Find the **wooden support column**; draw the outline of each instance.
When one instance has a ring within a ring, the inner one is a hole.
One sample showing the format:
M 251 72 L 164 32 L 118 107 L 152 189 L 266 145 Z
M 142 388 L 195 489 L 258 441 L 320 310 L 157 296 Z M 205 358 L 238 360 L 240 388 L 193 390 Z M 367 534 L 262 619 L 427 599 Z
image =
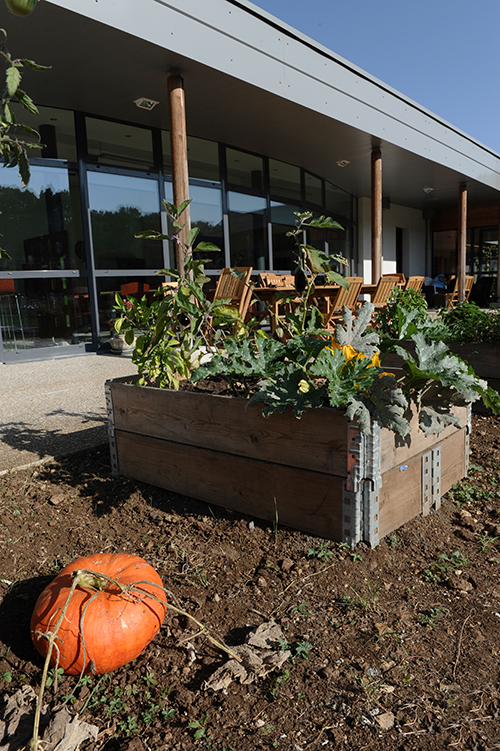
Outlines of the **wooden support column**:
M 458 301 L 465 301 L 466 253 L 467 216 L 467 190 L 465 184 L 459 184 L 459 191 L 458 227 L 458 271 L 457 275 L 458 281 Z
M 382 264 L 382 159 L 380 150 L 374 149 L 371 155 L 371 256 L 372 276 L 371 280 L 372 284 L 377 284 L 381 276 Z
M 170 124 L 170 137 L 172 168 L 173 196 L 173 203 L 177 207 L 189 198 L 189 188 L 185 102 L 184 83 L 182 77 L 177 74 L 171 74 L 168 78 L 168 89 Z M 187 246 L 187 236 L 191 226 L 190 219 L 190 210 L 188 206 L 180 218 L 180 223 L 186 225 L 180 234 L 181 242 Z M 176 259 L 177 269 L 180 273 L 184 273 L 185 267 L 185 252 L 180 245 L 176 243 Z

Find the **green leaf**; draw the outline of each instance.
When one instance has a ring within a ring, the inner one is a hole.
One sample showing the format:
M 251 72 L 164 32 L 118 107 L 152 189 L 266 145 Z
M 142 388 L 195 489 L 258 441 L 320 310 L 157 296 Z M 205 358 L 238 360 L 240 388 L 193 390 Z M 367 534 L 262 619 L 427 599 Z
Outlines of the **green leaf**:
M 183 201 L 177 209 L 176 212 L 176 217 L 180 217 L 185 210 L 190 204 L 192 200 L 193 199 L 188 199 L 184 201 Z
M 309 222 L 308 221 L 308 226 L 312 227 L 323 228 L 338 229 L 343 230 L 344 228 L 337 222 L 330 217 L 320 216 L 319 218 L 313 219 Z
M 192 246 L 194 242 L 200 231 L 198 227 L 193 227 L 193 228 L 189 230 L 187 238 L 187 244 L 188 246 Z
M 222 249 L 220 247 L 212 243 L 204 241 L 202 241 L 196 246 L 195 251 L 214 252 L 218 252 Z
M 170 239 L 168 235 L 165 235 L 155 230 L 145 230 L 134 234 L 135 238 L 157 239 L 166 240 Z
M 18 164 L 19 168 L 19 173 L 21 177 L 22 181 L 21 187 L 24 187 L 28 185 L 30 180 L 30 168 L 28 158 L 25 149 L 21 149 L 19 156 L 19 160 Z
M 17 127 L 32 135 L 38 139 L 40 139 L 40 135 L 39 132 L 32 128 L 22 123 L 17 123 Z
M 7 89 L 9 97 L 13 97 L 18 89 L 20 83 L 22 78 L 20 71 L 16 67 L 12 66 L 7 69 L 6 74 Z
M 18 88 L 15 93 L 16 97 L 23 107 L 33 114 L 39 115 L 39 112 L 36 106 L 30 97 L 25 92 Z
M 351 311 L 345 308 L 343 316 L 344 326 L 339 324 L 336 328 L 335 335 L 335 339 L 340 346 L 350 345 L 358 352 L 363 354 L 370 359 L 375 355 L 379 347 L 379 337 L 375 330 L 368 328 L 375 307 L 370 302 L 365 302 L 355 318 Z
M 29 67 L 35 70 L 40 71 L 50 70 L 52 66 L 46 66 L 38 64 L 31 60 L 22 58 L 18 61 L 24 66 Z

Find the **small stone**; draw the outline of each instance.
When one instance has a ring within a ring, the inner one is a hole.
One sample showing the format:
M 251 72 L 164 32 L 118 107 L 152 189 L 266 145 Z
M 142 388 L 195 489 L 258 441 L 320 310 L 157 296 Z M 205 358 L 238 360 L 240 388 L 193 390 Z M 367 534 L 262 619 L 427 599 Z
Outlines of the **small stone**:
M 248 527 L 249 531 L 254 531 L 255 527 L 255 523 L 252 521 L 251 520 L 248 524 Z
M 62 503 L 66 500 L 67 496 L 68 495 L 61 493 L 57 493 L 59 494 L 53 494 L 49 500 L 49 502 L 53 505 L 58 505 Z
M 216 593 L 215 592 L 213 599 L 215 603 L 219 603 L 221 600 L 220 596 Z
M 261 576 L 257 579 L 257 583 L 258 587 L 262 589 L 267 587 L 267 582 L 265 578 Z
M 391 712 L 387 712 L 382 714 L 375 717 L 375 720 L 381 729 L 385 731 L 392 729 L 394 725 L 395 717 Z
M 289 571 L 293 568 L 294 564 L 293 560 L 289 558 L 285 558 L 281 563 L 281 568 L 285 573 Z

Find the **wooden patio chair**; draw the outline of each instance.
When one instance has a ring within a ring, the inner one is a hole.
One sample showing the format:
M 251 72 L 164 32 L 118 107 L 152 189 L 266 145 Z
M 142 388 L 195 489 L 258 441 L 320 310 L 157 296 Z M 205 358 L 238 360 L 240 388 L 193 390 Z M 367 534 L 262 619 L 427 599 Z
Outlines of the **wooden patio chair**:
M 285 275 L 281 275 L 271 272 L 261 272 L 259 275 L 259 281 L 261 286 L 267 288 L 283 287 L 288 286 L 286 281 Z
M 453 291 L 445 294 L 447 308 L 455 307 L 458 301 L 458 275 L 455 279 L 455 283 Z M 465 276 L 465 301 L 468 302 L 474 281 L 474 276 Z
M 252 291 L 249 282 L 253 267 L 233 267 L 233 268 L 223 268 L 218 279 L 214 295 L 214 300 L 219 300 L 224 299 L 228 300 L 227 305 L 236 308 L 244 321 L 246 317 L 252 295 Z M 240 277 L 232 273 L 233 270 L 244 274 Z
M 342 317 L 344 306 L 352 311 L 356 310 L 358 304 L 358 300 L 364 281 L 363 277 L 345 277 L 349 284 L 348 290 L 340 285 L 337 295 L 330 300 L 330 308 L 327 315 L 324 320 L 324 325 L 326 329 L 331 329 L 343 320 Z
M 398 285 L 399 279 L 396 275 L 394 276 L 382 276 L 379 281 L 376 289 L 372 296 L 371 302 L 375 307 L 375 311 L 379 311 L 386 308 L 388 299 L 394 287 Z
M 417 292 L 421 292 L 423 285 L 425 277 L 423 276 L 410 276 L 406 281 L 404 288 L 404 290 L 413 289 L 417 291 Z
M 395 272 L 391 273 L 381 274 L 382 278 L 395 278 L 398 280 L 397 283 L 401 288 L 406 288 L 407 281 L 404 273 L 400 272 Z

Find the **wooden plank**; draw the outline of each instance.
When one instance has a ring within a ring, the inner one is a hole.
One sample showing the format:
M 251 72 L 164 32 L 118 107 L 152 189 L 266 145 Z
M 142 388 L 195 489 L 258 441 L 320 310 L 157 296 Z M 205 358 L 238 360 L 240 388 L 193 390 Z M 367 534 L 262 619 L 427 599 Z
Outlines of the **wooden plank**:
M 342 479 L 330 475 L 288 467 L 278 467 L 267 462 L 233 456 L 224 453 L 123 432 L 115 431 L 120 474 L 210 503 L 273 522 L 277 507 L 278 523 L 314 535 L 341 541 Z
M 345 477 L 347 470 L 347 419 L 342 412 L 328 408 L 306 412 L 299 421 L 290 410 L 283 414 L 274 414 L 266 419 L 262 417 L 262 409 L 258 404 L 247 408 L 247 400 L 230 397 L 136 386 L 112 382 L 111 389 L 114 411 L 115 429 L 225 452 L 294 467 Z
M 395 467 L 384 473 L 382 477 L 382 487 L 379 494 L 379 535 L 381 539 L 422 513 L 421 469 L 421 455 L 409 458 L 404 466 L 408 467 L 404 471 L 400 471 L 400 467 Z
M 382 477 L 382 486 L 379 496 L 379 520 L 380 539 L 387 535 L 420 514 L 422 510 L 422 453 L 408 459 L 406 465 L 407 469 L 402 472 L 400 467 L 395 467 L 384 473 Z M 465 476 L 465 443 L 466 429 L 463 428 L 440 440 L 436 445 L 440 445 L 441 451 L 441 496 L 449 491 L 453 485 Z
M 465 429 L 455 433 L 442 442 L 441 451 L 441 494 L 443 495 L 451 489 L 452 485 L 466 476 L 465 461 Z
M 461 430 L 453 426 L 449 426 L 438 435 L 431 435 L 427 437 L 418 426 L 418 417 L 414 414 L 410 422 L 411 426 L 411 433 L 403 439 L 385 428 L 381 432 L 381 470 L 382 474 L 393 468 L 407 463 L 412 456 L 426 452 L 449 436 Z M 467 423 L 467 411 L 464 406 L 453 410 L 459 416 L 462 429 Z

